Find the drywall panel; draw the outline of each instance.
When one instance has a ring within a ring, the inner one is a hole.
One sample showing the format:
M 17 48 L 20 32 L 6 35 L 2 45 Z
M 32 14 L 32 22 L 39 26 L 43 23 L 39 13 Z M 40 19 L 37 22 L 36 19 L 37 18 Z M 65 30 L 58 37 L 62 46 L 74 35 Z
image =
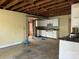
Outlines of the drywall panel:
M 72 18 L 71 23 L 71 27 L 78 27 L 79 29 L 79 18 Z
M 0 9 L 0 46 L 5 45 L 7 45 L 19 42 L 23 42 L 25 40 L 23 39 L 27 39 L 26 38 L 27 32 L 26 34 L 27 30 L 27 18 L 26 14 L 22 13 L 16 12 L 5 10 Z
M 71 33 L 72 31 L 73 26 L 74 27 L 78 27 L 79 29 L 79 3 L 75 4 L 73 4 L 72 7 L 71 12 L 72 10 L 71 15 Z
M 63 16 L 59 16 L 59 37 L 61 37 L 68 36 L 70 32 L 70 28 L 69 30 L 71 22 L 70 21 L 70 16 L 69 15 L 65 15 Z
M 71 16 L 72 18 L 76 17 L 74 18 L 79 18 L 79 3 L 75 3 L 77 4 L 74 4 L 70 7 L 72 7 L 71 10 Z

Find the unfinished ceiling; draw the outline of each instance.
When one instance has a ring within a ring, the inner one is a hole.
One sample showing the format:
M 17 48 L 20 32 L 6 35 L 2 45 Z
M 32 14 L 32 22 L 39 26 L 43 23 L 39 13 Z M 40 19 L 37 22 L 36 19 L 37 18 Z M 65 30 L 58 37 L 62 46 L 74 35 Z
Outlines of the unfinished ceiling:
M 26 13 L 34 15 L 45 16 L 45 17 L 54 16 L 62 15 L 66 15 L 71 13 L 71 6 L 74 2 L 75 3 L 79 2 L 79 0 L 0 0 L 0 8 L 3 9 L 15 11 Z

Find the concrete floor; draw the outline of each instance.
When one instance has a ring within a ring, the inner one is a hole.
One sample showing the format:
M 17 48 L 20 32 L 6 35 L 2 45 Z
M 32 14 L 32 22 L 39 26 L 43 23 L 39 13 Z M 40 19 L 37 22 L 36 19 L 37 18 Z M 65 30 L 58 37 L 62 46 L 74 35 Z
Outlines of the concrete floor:
M 31 39 L 32 43 L 31 45 L 27 47 L 26 45 L 25 48 L 22 44 L 20 45 L 15 46 L 2 49 L 0 49 L 0 59 L 58 59 L 58 40 L 51 39 L 43 40 L 37 40 Z

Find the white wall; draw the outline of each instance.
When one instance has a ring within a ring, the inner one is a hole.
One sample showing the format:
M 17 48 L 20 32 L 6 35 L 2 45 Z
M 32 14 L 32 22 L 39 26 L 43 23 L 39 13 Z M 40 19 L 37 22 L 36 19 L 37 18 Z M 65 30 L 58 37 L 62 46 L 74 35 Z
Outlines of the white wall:
M 26 39 L 27 32 L 26 34 L 27 28 L 27 15 L 23 13 L 17 12 L 15 12 L 7 10 L 0 9 L 0 47 L 6 45 L 6 46 L 11 44 L 11 45 L 19 42 L 23 42 L 24 40 L 25 39 Z
M 79 29 L 79 3 L 75 4 L 72 5 L 71 14 L 71 30 L 72 28 L 73 27 L 78 27 Z
M 65 15 L 61 16 L 58 16 L 59 20 L 59 37 L 61 37 L 68 36 L 70 32 L 70 28 L 69 30 L 71 24 L 70 19 L 71 21 L 70 16 L 71 15 Z

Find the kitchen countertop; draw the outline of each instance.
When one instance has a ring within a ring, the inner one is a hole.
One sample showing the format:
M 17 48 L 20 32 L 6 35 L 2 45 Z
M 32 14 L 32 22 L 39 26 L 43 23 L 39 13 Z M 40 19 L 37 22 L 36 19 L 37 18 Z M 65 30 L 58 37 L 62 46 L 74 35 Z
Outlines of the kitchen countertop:
M 64 40 L 68 41 L 75 42 L 79 43 L 79 37 L 73 37 L 71 38 L 67 36 L 65 37 L 59 38 L 59 40 Z

